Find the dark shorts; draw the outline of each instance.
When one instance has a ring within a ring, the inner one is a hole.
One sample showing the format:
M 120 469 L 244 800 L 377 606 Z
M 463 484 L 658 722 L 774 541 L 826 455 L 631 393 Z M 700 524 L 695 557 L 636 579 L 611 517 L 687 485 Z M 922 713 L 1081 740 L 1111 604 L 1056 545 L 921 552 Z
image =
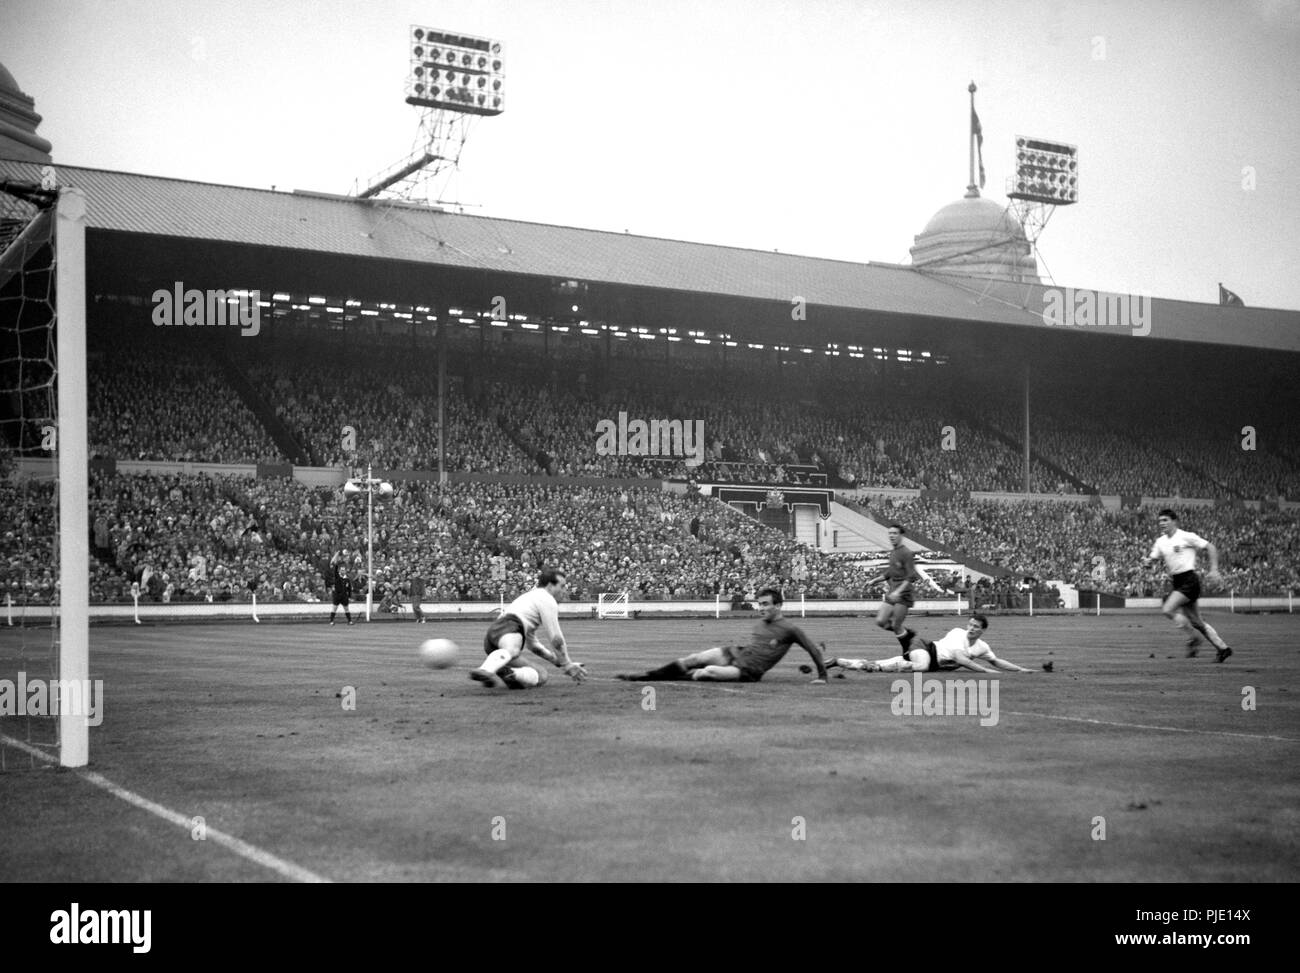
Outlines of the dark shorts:
M 526 638 L 523 622 L 518 617 L 508 614 L 504 614 L 493 621 L 485 635 L 483 644 L 485 655 L 489 655 L 499 647 L 499 641 L 503 636 L 516 633 Z
M 724 648 L 727 660 L 726 664 L 734 666 L 740 670 L 740 682 L 757 682 L 761 680 L 765 670 L 759 667 L 755 659 L 749 658 L 748 648 L 741 646 L 725 646 Z
M 346 608 L 349 604 L 349 600 L 348 595 L 335 592 L 333 596 L 333 606 L 337 608 L 341 606 Z
M 938 658 L 937 649 L 933 642 L 927 641 L 918 637 L 917 642 L 909 650 L 909 656 L 911 651 L 918 649 L 923 649 L 927 651 L 929 658 L 929 663 L 926 672 L 937 672 L 941 671 Z
M 1187 571 L 1172 575 L 1170 579 L 1173 591 L 1177 592 L 1185 596 L 1190 604 L 1195 603 L 1199 598 L 1201 591 L 1199 577 L 1195 571 Z
M 910 609 L 914 606 L 915 602 L 913 591 L 910 588 L 900 595 L 894 605 L 902 605 Z M 889 607 L 889 601 L 884 603 Z M 890 590 L 892 591 L 892 586 Z

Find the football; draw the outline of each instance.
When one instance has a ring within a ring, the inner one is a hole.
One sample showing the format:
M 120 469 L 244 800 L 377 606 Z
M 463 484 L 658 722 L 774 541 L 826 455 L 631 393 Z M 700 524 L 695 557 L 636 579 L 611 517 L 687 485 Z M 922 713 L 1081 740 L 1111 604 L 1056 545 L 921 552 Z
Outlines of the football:
M 447 668 L 454 665 L 458 652 L 458 647 L 451 639 L 428 639 L 419 647 L 419 657 L 426 666 L 437 669 Z

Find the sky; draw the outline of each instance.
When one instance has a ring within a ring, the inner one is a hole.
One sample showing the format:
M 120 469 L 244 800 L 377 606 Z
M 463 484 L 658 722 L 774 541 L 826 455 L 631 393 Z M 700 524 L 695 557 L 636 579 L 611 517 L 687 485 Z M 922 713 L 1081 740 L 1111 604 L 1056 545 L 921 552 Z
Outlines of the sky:
M 1252 307 L 1300 308 L 1300 0 L 1133 0 L 1126 2 L 791 0 L 474 0 L 470 2 L 173 0 L 0 0 L 0 59 L 35 102 L 56 163 L 244 186 L 348 193 L 413 150 L 419 111 L 403 103 L 411 24 L 500 39 L 506 45 L 507 111 L 475 123 L 458 172 L 441 193 L 476 214 L 866 262 L 907 263 L 915 236 L 940 207 L 961 197 L 968 181 L 969 82 L 976 82 L 989 197 L 1003 204 L 1018 134 L 1079 145 L 1079 203 L 1056 210 L 1038 241 L 1041 273 L 1057 285 L 1214 303 L 1220 281 Z

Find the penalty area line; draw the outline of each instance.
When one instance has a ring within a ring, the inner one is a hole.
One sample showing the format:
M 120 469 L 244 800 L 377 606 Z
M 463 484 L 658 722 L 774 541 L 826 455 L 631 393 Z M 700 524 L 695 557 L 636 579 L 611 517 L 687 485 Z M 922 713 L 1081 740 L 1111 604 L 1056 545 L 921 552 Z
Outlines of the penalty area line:
M 205 840 L 210 840 L 228 849 L 237 855 L 295 882 L 308 883 L 331 883 L 331 880 L 210 826 L 204 826 Z M 73 768 L 72 772 L 82 779 L 126 802 L 150 813 L 189 832 L 193 821 L 180 814 L 124 788 L 96 772 Z M 58 762 L 54 757 L 19 740 L 0 733 L 0 744 L 18 749 L 57 767 Z
M 1227 731 L 1207 730 L 1156 725 L 1137 724 L 1088 718 L 1065 716 L 1061 715 L 1014 711 L 1004 711 L 1003 715 L 1033 717 L 1070 722 L 1109 726 L 1120 728 L 1152 730 L 1199 735 L 1214 735 L 1283 742 L 1300 743 L 1300 739 L 1272 735 Z

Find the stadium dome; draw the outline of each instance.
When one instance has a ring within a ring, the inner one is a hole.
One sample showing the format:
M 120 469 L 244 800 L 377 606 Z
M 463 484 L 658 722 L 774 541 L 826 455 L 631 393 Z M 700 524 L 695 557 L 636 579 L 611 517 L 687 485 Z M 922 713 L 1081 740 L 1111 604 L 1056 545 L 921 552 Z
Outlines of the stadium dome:
M 51 163 L 51 143 L 35 133 L 42 119 L 34 110 L 34 98 L 22 92 L 12 74 L 0 63 L 0 158 L 29 162 Z
M 913 267 L 931 270 L 1039 283 L 1036 259 L 1022 227 L 1014 215 L 1003 206 L 979 195 L 978 190 L 971 188 L 964 197 L 943 207 L 930 219 L 910 250 Z

